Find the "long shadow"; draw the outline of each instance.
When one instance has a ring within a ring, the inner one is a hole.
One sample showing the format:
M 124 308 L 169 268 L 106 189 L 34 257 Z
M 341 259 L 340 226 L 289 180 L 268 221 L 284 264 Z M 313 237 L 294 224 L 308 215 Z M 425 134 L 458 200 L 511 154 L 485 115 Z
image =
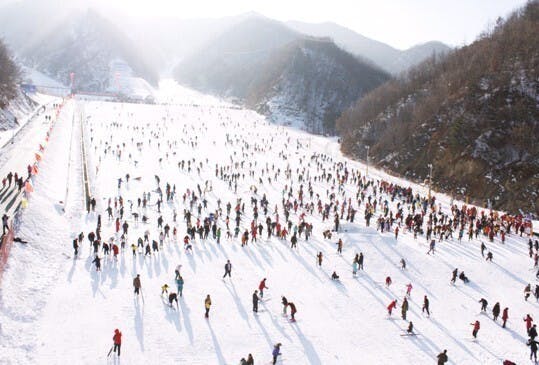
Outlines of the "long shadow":
M 181 326 L 179 318 L 179 314 L 177 312 L 176 308 L 172 307 L 170 307 L 165 298 L 162 298 L 162 301 L 167 320 L 170 322 L 174 323 L 175 326 L 178 332 L 181 332 Z
M 273 342 L 272 342 L 270 337 L 264 326 L 260 323 L 259 315 L 258 313 L 254 313 L 254 317 L 256 322 L 260 328 L 268 344 L 269 349 L 270 348 L 273 346 Z
M 68 282 L 70 283 L 72 282 L 72 278 L 75 270 L 76 264 L 76 258 L 74 258 L 73 261 L 72 265 L 68 274 Z
M 134 319 L 135 329 L 136 334 L 140 347 L 141 351 L 144 352 L 144 326 L 143 319 L 141 311 L 141 308 L 137 298 L 134 298 L 135 306 L 135 315 Z
M 447 336 L 453 340 L 462 350 L 468 354 L 473 358 L 479 363 L 479 359 L 477 359 L 471 351 L 459 341 L 442 325 L 437 321 L 433 319 L 429 322 L 435 325 L 435 326 Z
M 180 298 L 179 301 L 180 308 L 184 318 L 185 326 L 191 346 L 193 343 L 193 335 L 192 326 L 190 320 L 190 309 L 182 298 Z
M 309 363 L 314 365 L 318 364 L 322 364 L 322 363 L 314 347 L 310 341 L 306 337 L 299 328 L 296 323 L 292 323 L 291 327 L 292 327 L 297 336 L 301 343 L 304 349 L 304 352 L 309 361 Z
M 309 266 L 300 254 L 295 252 L 296 251 L 292 251 L 291 256 L 295 258 L 307 271 L 311 273 L 311 275 L 315 277 L 322 283 L 324 282 L 313 269 L 311 266 Z
M 185 256 L 186 256 L 191 267 L 194 273 L 196 273 L 196 260 L 194 258 L 192 253 L 187 253 L 187 251 Z
M 104 297 L 102 298 L 106 298 L 105 296 L 99 287 L 99 277 L 101 276 L 99 272 L 94 271 L 91 273 L 92 279 L 92 283 L 93 297 L 95 297 L 98 292 Z
M 517 276 L 506 269 L 498 264 L 494 262 L 492 264 L 496 266 L 508 276 L 519 283 L 524 286 L 528 284 L 528 283 L 521 279 Z
M 240 298 L 238 297 L 236 289 L 234 284 L 232 280 L 230 280 L 230 284 L 232 287 L 232 291 L 225 281 L 225 286 L 232 296 L 233 297 L 238 310 L 238 311 L 243 318 L 243 319 L 247 321 L 249 328 L 251 328 L 249 321 L 248 316 Z
M 214 348 L 218 361 L 219 364 L 226 364 L 226 360 L 223 356 L 221 348 L 213 330 L 213 329 L 209 320 L 207 320 L 206 323 L 210 331 L 214 347 Z

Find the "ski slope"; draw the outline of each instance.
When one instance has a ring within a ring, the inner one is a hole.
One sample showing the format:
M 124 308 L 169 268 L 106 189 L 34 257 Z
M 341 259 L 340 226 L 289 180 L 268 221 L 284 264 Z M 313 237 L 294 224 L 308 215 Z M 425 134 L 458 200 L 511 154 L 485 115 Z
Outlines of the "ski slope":
M 436 255 L 427 255 L 428 243 L 422 235 L 416 240 L 402 229 L 397 241 L 392 232 L 381 233 L 375 229 L 379 210 L 366 228 L 362 206 L 352 205 L 358 210 L 354 224 L 342 221 L 342 229 L 329 240 L 322 238 L 322 232 L 333 227 L 332 219 L 323 222 L 319 213 L 306 214 L 306 221 L 313 224 L 313 235 L 308 242 L 300 238 L 297 251 L 290 248 L 290 240 L 266 239 L 265 215 L 259 211 L 264 230 L 258 241 L 241 248 L 240 238 L 227 239 L 224 219 L 227 201 L 234 206 L 239 197 L 246 204 L 240 231 L 248 229 L 253 215 L 250 198 L 268 196 L 271 219 L 277 204 L 280 222 L 284 220 L 281 202 L 285 185 L 293 187 L 293 201 L 299 189 L 299 173 L 312 177 L 334 171 L 336 161 L 346 163 L 347 169 L 365 171 L 364 166 L 340 156 L 336 141 L 269 123 L 261 116 L 204 96 L 176 89 L 174 96 L 169 88 L 165 94 L 171 105 L 142 105 L 105 102 L 70 101 L 61 114 L 53 134 L 17 235 L 28 240 L 29 244 L 15 244 L 3 279 L 0 300 L 0 364 L 236 364 L 251 352 L 257 364 L 270 364 L 273 345 L 282 342 L 282 364 L 435 364 L 437 354 L 447 348 L 450 364 L 501 364 L 506 357 L 519 364 L 528 362 L 529 350 L 523 317 L 528 313 L 538 316 L 536 299 L 523 300 L 524 285 L 535 280 L 525 238 L 508 235 L 505 245 L 481 237 L 495 258 L 488 264 L 480 254 L 480 239 L 458 241 L 454 238 L 437 244 Z M 77 235 L 95 230 L 98 213 L 102 215 L 102 239 L 119 238 L 105 211 L 108 199 L 123 196 L 129 231 L 126 248 L 117 259 L 104 258 L 102 272 L 96 273 L 91 246 L 85 237 L 78 258 L 73 257 L 72 240 Z M 195 240 L 192 253 L 186 253 L 182 245 L 185 233 L 183 193 L 205 187 L 207 180 L 213 189 L 205 193 L 209 208 L 202 209 L 201 220 L 216 210 L 219 198 L 224 212 L 217 224 L 223 229 L 220 245 L 212 238 Z M 168 239 L 158 255 L 133 257 L 130 246 L 149 229 L 151 239 L 158 239 L 155 174 L 159 176 L 162 190 L 167 182 L 176 186 L 175 200 L 160 206 L 165 223 L 178 229 L 178 240 Z M 92 194 L 97 200 L 97 213 L 85 214 L 81 173 L 80 120 L 84 123 Z M 170 309 L 160 295 L 163 283 L 175 290 L 174 269 L 180 263 L 185 284 L 178 310 Z M 314 202 L 318 193 L 323 203 L 329 202 L 328 193 L 335 192 L 338 200 L 354 198 L 358 187 L 345 183 L 343 195 L 332 182 L 320 181 L 313 182 Z M 400 319 L 400 307 L 408 283 L 413 283 L 408 320 L 413 321 L 418 336 L 401 336 L 409 323 Z M 251 296 L 262 278 L 267 278 L 268 288 L 258 314 L 252 313 Z M 241 174 L 236 191 L 215 175 L 215 166 L 232 166 L 229 172 Z M 492 320 L 491 308 L 496 301 L 509 309 L 508 329 Z M 123 332 L 122 357 L 107 357 L 115 327 Z M 282 315 L 281 294 L 297 305 L 296 323 Z M 351 265 L 355 254 L 361 252 L 365 255 L 364 270 L 354 279 Z M 459 279 L 454 287 L 449 282 L 453 268 L 465 271 L 471 282 L 465 286 Z M 132 280 L 137 274 L 141 275 L 143 298 L 133 296 Z M 145 192 L 152 192 L 148 208 L 137 208 L 137 200 Z M 431 318 L 423 316 L 421 309 L 424 294 L 430 298 Z M 470 322 L 482 322 L 477 341 L 472 341 Z M 370 168 L 368 178 L 383 178 L 409 185 Z M 210 293 L 212 301 L 209 320 L 204 318 L 204 298 Z M 222 279 L 227 258 L 233 263 L 232 278 Z M 192 171 L 178 168 L 178 161 L 194 159 Z M 132 211 L 147 215 L 150 223 L 134 222 Z M 488 313 L 481 315 L 479 299 L 483 297 L 489 301 Z M 397 308 L 389 319 L 386 308 L 393 299 L 398 299 Z M 341 237 L 344 243 L 342 255 L 337 254 L 335 242 Z M 332 157 L 318 163 L 311 159 L 314 153 Z M 445 210 L 450 198 L 437 194 Z M 323 252 L 322 267 L 316 265 L 316 253 Z M 289 217 L 296 225 L 302 208 Z M 388 289 L 383 282 L 388 274 L 394 282 Z M 334 270 L 342 277 L 337 282 L 329 279 Z M 406 258 L 407 270 L 400 270 L 400 258 Z M 412 184 L 413 188 L 423 194 L 426 188 Z M 291 180 L 283 175 L 288 166 L 291 171 Z M 232 211 L 229 224 L 234 227 L 234 215 Z M 174 209 L 177 213 L 177 223 L 172 222 Z M 125 180 L 118 189 L 118 178 Z M 397 200 L 389 205 L 394 211 Z

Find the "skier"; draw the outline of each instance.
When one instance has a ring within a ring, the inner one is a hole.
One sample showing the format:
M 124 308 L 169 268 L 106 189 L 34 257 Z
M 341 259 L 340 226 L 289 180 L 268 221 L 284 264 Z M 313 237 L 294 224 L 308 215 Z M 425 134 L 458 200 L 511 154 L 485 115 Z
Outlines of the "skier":
M 114 342 L 113 351 L 115 354 L 117 350 L 117 356 L 120 356 L 121 346 L 121 341 L 122 333 L 118 330 L 120 329 L 115 329 L 113 337 L 113 344 Z
M 408 302 L 406 297 L 405 297 L 401 306 L 401 315 L 403 320 L 406 320 L 406 316 L 409 306 Z
M 205 303 L 204 301 L 205 307 L 205 318 L 209 318 L 209 313 L 212 302 L 211 301 L 211 300 L 209 293 L 205 299 Z
M 480 323 L 477 319 L 474 323 L 469 324 L 473 326 L 472 334 L 475 340 L 477 338 L 477 334 L 480 328 Z
M 8 232 L 9 230 L 8 222 L 9 218 L 6 213 L 2 217 L 3 234 L 1 235 L 5 235 L 7 230 Z
M 469 280 L 463 271 L 459 274 L 459 279 L 461 279 L 465 284 L 469 282 Z
M 392 280 L 390 276 L 387 276 L 385 280 L 386 287 L 388 287 L 392 284 Z
M 96 255 L 93 261 L 91 262 L 94 263 L 95 263 L 96 269 L 96 271 L 101 271 L 101 258 L 100 258 Z
M 487 256 L 485 260 L 488 261 L 492 262 L 493 256 L 492 252 L 490 250 L 487 254 Z
M 427 316 L 430 317 L 429 305 L 429 301 L 427 295 L 424 296 L 424 301 L 422 309 L 422 313 L 427 312 Z
M 529 284 L 527 284 L 524 290 L 525 296 L 525 301 L 527 301 L 531 294 L 531 285 Z
M 266 278 L 264 278 L 260 283 L 258 289 L 259 287 L 260 293 L 260 298 L 263 298 L 263 295 L 264 289 L 269 289 L 266 285 Z
M 166 293 L 168 294 L 168 288 L 169 288 L 168 284 L 165 283 L 161 288 L 162 290 L 161 296 Z
M 337 245 L 337 252 L 338 254 L 342 254 L 342 251 L 343 243 L 342 239 L 338 239 L 340 240 L 336 243 Z
M 354 278 L 357 274 L 358 268 L 358 263 L 355 259 L 352 265 L 353 273 Z
M 448 360 L 447 351 L 445 348 L 441 353 L 437 355 L 438 360 L 437 363 L 439 365 L 444 365 Z
M 426 253 L 430 255 L 431 251 L 434 256 L 435 251 L 435 241 L 433 238 L 430 243 L 429 249 L 430 250 Z
M 277 343 L 274 347 L 274 348 L 272 352 L 273 359 L 273 363 L 271 364 L 275 365 L 277 361 L 277 357 L 281 355 L 282 355 L 280 351 L 281 343 Z
M 253 312 L 257 313 L 258 311 L 258 306 L 259 298 L 257 292 L 258 294 L 258 290 L 255 290 L 252 296 Z
M 411 296 L 411 291 L 413 287 L 411 283 L 408 283 L 406 286 L 407 290 L 406 288 L 406 296 L 409 297 Z
M 527 316 L 522 320 L 526 322 L 526 331 L 528 334 L 532 326 L 533 319 L 528 313 Z
M 500 313 L 500 305 L 497 301 L 492 310 L 493 316 L 494 321 L 497 321 L 497 319 Z
M 295 304 L 292 302 L 288 302 L 288 306 L 290 306 L 291 310 L 291 321 L 293 322 L 297 321 L 295 319 L 295 315 L 297 311 L 296 308 Z
M 482 298 L 477 302 L 481 303 L 481 310 L 482 312 L 486 312 L 488 303 L 486 299 Z
M 401 270 L 405 270 L 406 268 L 406 260 L 405 262 L 404 258 L 401 258 L 400 262 L 401 266 Z
M 181 298 L 182 295 L 184 282 L 184 281 L 182 276 L 179 276 L 176 280 L 177 290 Z
M 231 279 L 231 272 L 232 266 L 229 259 L 228 261 L 227 259 L 227 263 L 225 265 L 225 274 L 223 275 L 223 279 L 228 275 Z
M 282 296 L 283 311 L 283 315 L 285 315 L 286 317 L 287 311 L 288 301 L 286 297 L 284 296 Z
M 248 354 L 248 359 L 247 357 L 246 365 L 254 365 L 254 359 L 252 355 L 253 354 Z
M 180 272 L 182 265 L 178 264 L 176 267 L 175 272 L 175 279 L 179 279 L 177 278 L 180 277 Z
M 139 295 L 140 293 L 141 287 L 140 274 L 136 274 L 138 275 L 133 279 L 134 293 L 134 294 Z
M 389 304 L 387 308 L 389 316 L 391 316 L 392 312 L 393 309 L 396 308 L 397 302 L 396 298 L 395 300 L 394 300 Z
M 450 282 L 453 284 L 455 284 L 458 273 L 458 268 L 455 268 L 452 273 L 452 277 Z
M 78 242 L 78 238 L 75 238 L 73 241 L 74 256 L 76 257 L 78 254 L 78 250 L 79 246 Z
M 505 328 L 506 328 L 506 322 L 508 319 L 508 307 L 507 307 L 505 308 L 504 309 L 502 315 L 502 322 L 503 320 L 502 327 Z
M 331 279 L 334 280 L 338 280 L 340 278 L 338 274 L 337 274 L 335 270 L 332 274 Z
M 537 354 L 538 346 L 539 342 L 535 341 L 534 339 L 530 338 L 527 342 L 527 346 L 530 346 L 530 359 L 531 361 L 533 356 L 535 363 L 537 363 Z
M 484 242 L 481 242 L 481 247 L 480 245 L 481 253 L 482 257 L 484 257 L 484 252 L 486 248 L 486 244 L 485 246 Z
M 178 306 L 177 293 L 171 292 L 169 295 L 168 299 L 169 301 L 169 306 L 172 307 L 172 303 L 175 301 L 178 308 Z
M 537 333 L 536 324 L 533 324 L 533 325 L 530 329 L 528 333 L 529 336 L 532 340 L 536 338 L 534 337 L 537 337 Z
M 317 255 L 317 259 L 319 267 L 320 266 L 322 265 L 322 261 L 323 257 L 322 252 L 319 252 Z
M 412 321 L 410 321 L 407 329 L 407 334 L 412 335 L 414 334 L 413 330 L 414 326 Z

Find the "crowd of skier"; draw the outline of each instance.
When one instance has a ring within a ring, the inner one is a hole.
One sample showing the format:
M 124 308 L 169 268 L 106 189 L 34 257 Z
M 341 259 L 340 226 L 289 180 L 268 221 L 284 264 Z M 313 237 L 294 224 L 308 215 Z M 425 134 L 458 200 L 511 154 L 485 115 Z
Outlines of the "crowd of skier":
M 493 255 L 486 245 L 503 245 L 507 236 L 526 236 L 524 219 L 521 215 L 513 216 L 462 204 L 452 204 L 447 210 L 434 196 L 428 197 L 409 187 L 365 175 L 362 170 L 351 167 L 347 162 L 322 153 L 300 157 L 298 167 L 292 167 L 287 161 L 291 154 L 302 150 L 306 142 L 283 135 L 287 142 L 275 163 L 260 166 L 254 156 L 270 152 L 274 136 L 265 136 L 259 141 L 246 140 L 232 133 L 226 135 L 225 147 L 239 150 L 226 163 L 223 158 L 214 163 L 202 158 L 181 158 L 174 152 L 179 143 L 196 150 L 199 138 L 187 125 L 182 126 L 184 138 L 180 140 L 167 139 L 159 124 L 142 126 L 127 126 L 120 122 L 110 124 L 110 138 L 98 140 L 94 134 L 90 133 L 91 147 L 100 160 L 111 159 L 129 162 L 132 172 L 117 177 L 116 196 L 92 197 L 87 203 L 88 214 L 95 217 L 95 228 L 88 232 L 81 232 L 73 241 L 74 256 L 80 255 L 82 246 L 88 245 L 97 271 L 102 270 L 102 260 L 116 260 L 127 251 L 134 259 L 142 254 L 146 258 L 164 254 L 163 246 L 182 243 L 187 256 L 203 241 L 212 244 L 236 244 L 247 249 L 261 241 L 267 242 L 273 238 L 290 244 L 290 250 L 298 250 L 298 246 L 308 245 L 313 235 L 335 246 L 336 254 L 343 255 L 343 248 L 350 244 L 342 240 L 343 225 L 358 224 L 357 217 L 361 211 L 365 225 L 383 234 L 390 232 L 396 241 L 404 233 L 413 235 L 413 239 L 424 240 L 429 246 L 428 255 L 436 255 L 437 245 L 452 241 L 472 241 L 479 246 L 486 261 L 492 262 Z M 138 163 L 132 147 L 140 153 L 156 147 L 160 154 L 156 163 L 173 160 L 179 172 L 188 174 L 197 182 L 188 187 L 179 181 L 162 181 L 160 175 L 152 176 L 153 190 L 138 192 L 138 196 L 127 196 L 126 186 L 134 179 L 149 178 L 136 176 Z M 170 275 L 171 281 L 161 286 L 161 294 L 170 307 L 178 306 L 178 300 L 182 300 L 185 280 L 179 263 Z M 417 335 L 412 322 L 407 320 L 413 284 L 408 282 L 403 300 L 396 298 L 387 305 L 388 317 L 400 305 L 402 320 L 408 321 L 403 335 Z M 338 281 L 344 275 L 357 276 L 364 268 L 366 258 L 363 252 L 355 252 L 350 258 L 352 263 L 348 274 L 332 272 L 331 278 Z M 252 311 L 256 314 L 272 279 L 261 278 L 258 287 L 252 289 Z M 536 331 L 529 314 L 525 319 L 531 354 L 535 359 L 537 351 Z M 491 311 L 493 320 L 497 322 L 499 314 L 505 329 L 510 309 L 496 302 Z M 216 184 L 224 184 L 237 198 L 226 202 L 212 192 Z M 296 321 L 297 306 L 281 293 L 284 317 L 290 312 L 290 321 Z M 112 134 L 129 128 L 139 138 L 118 144 Z M 450 285 L 459 285 L 457 278 L 466 286 L 471 281 L 464 272 L 455 268 L 451 273 Z M 271 201 L 264 191 L 269 186 L 282 188 L 280 201 Z M 529 238 L 529 254 L 537 268 L 539 243 Z M 212 298 L 210 293 L 200 300 L 205 318 L 209 320 Z M 121 333 L 116 329 L 113 341 L 113 350 L 120 357 Z M 224 264 L 223 280 L 231 280 L 233 265 L 229 259 Z M 143 295 L 140 273 L 133 280 L 134 295 Z M 431 313 L 428 295 L 423 295 L 422 308 L 426 321 Z M 281 344 L 277 343 L 271 351 L 274 365 L 281 354 Z M 312 264 L 324 269 L 324 254 L 319 251 Z M 438 365 L 448 362 L 447 349 L 437 355 Z M 471 322 L 473 339 L 478 337 L 480 321 Z M 254 364 L 253 354 L 249 353 L 239 364 Z M 139 237 L 131 228 L 142 225 L 148 226 Z M 238 192 L 238 186 L 251 185 L 248 194 Z M 481 311 L 487 313 L 488 301 L 481 297 Z M 103 232 L 103 221 L 111 222 L 112 231 Z M 406 270 L 407 261 L 403 256 L 399 269 Z M 385 282 L 387 288 L 395 283 L 388 275 Z M 525 291 L 525 300 L 531 295 L 531 288 L 529 284 Z M 539 301 L 539 284 L 533 293 Z M 99 164 L 95 165 L 95 174 L 99 174 Z M 234 122 L 222 120 L 233 128 Z

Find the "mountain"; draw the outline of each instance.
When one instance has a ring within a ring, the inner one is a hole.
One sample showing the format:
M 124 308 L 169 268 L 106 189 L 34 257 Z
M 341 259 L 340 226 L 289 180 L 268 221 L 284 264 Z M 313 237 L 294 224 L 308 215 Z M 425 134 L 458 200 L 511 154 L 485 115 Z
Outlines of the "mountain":
M 253 78 L 260 73 L 260 68 L 272 51 L 302 36 L 276 21 L 254 15 L 235 25 L 206 44 L 196 53 L 180 62 L 175 71 L 175 77 L 179 82 L 184 83 L 196 89 L 217 94 L 223 96 L 242 98 L 246 96 Z
M 312 132 L 319 133 L 335 133 L 334 123 L 337 116 L 365 92 L 379 85 L 390 77 L 385 73 L 338 48 L 331 40 L 305 36 L 290 29 L 280 22 L 257 16 L 253 16 L 235 25 L 209 43 L 197 53 L 181 62 L 175 70 L 175 76 L 178 81 L 205 92 L 210 92 L 221 96 L 238 99 L 250 107 L 266 114 L 275 122 L 298 125 Z
M 365 93 L 373 89 L 388 80 L 389 76 L 384 72 L 360 60 L 341 49 L 328 39 L 314 38 L 310 39 L 300 39 L 292 42 L 272 53 L 267 62 L 262 66 L 260 75 L 253 84 L 248 94 L 246 105 L 270 116 L 273 121 L 297 125 L 311 132 L 322 134 L 335 134 L 335 121 L 339 115 Z
M 343 113 L 337 122 L 337 127 L 342 136 L 342 149 L 347 155 L 366 158 L 366 145 L 370 145 L 370 157 L 374 163 L 396 173 L 421 181 L 428 176 L 428 164 L 433 164 L 434 184 L 440 189 L 460 198 L 475 196 L 484 204 L 487 197 L 495 197 L 491 206 L 516 212 L 518 208 L 539 212 L 539 145 L 536 140 L 539 133 L 539 1 L 532 1 L 504 21 L 500 21 L 493 30 L 486 32 L 476 41 L 441 58 L 433 57 L 409 71 L 406 75 L 388 82 L 359 100 L 355 106 Z
M 161 75 L 169 75 L 173 69 L 180 61 L 196 52 L 199 48 L 235 24 L 245 19 L 249 14 L 221 18 L 181 19 L 173 17 L 130 17 L 120 14 L 109 17 L 115 20 L 115 24 L 137 44 L 139 48 L 144 50 L 147 58 L 153 67 L 158 70 Z
M 23 0 L 10 3 L 0 8 L 0 20 L 3 25 L 0 34 L 10 46 L 17 56 L 18 60 L 29 67 L 37 70 L 65 84 L 70 84 L 70 72 L 75 73 L 75 88 L 88 91 L 111 91 L 116 87 L 118 75 L 115 65 L 119 62 L 127 65 L 122 69 L 121 78 L 141 77 L 155 86 L 158 80 L 158 75 L 141 49 L 111 22 L 93 10 L 80 10 L 59 0 Z
M 331 22 L 319 23 L 308 23 L 296 21 L 289 21 L 285 24 L 298 32 L 318 37 L 329 37 L 334 40 L 336 44 L 353 54 L 358 55 L 371 61 L 386 71 L 393 74 L 398 74 L 419 63 L 434 53 L 439 54 L 450 51 L 450 47 L 440 42 L 430 42 L 412 47 L 403 51 L 394 48 L 384 43 L 369 38 L 355 32 L 347 28 Z
M 75 74 L 74 85 L 75 89 L 81 89 L 87 91 L 105 91 L 113 88 L 116 75 L 114 68 L 118 63 L 125 64 L 126 76 L 140 76 L 155 86 L 158 81 L 158 73 L 148 66 L 141 51 L 124 35 L 119 31 L 107 20 L 92 10 L 88 10 L 68 17 L 54 29 L 23 50 L 22 57 L 28 65 L 58 80 L 69 80 L 71 71 Z

